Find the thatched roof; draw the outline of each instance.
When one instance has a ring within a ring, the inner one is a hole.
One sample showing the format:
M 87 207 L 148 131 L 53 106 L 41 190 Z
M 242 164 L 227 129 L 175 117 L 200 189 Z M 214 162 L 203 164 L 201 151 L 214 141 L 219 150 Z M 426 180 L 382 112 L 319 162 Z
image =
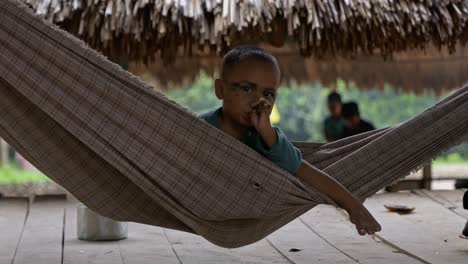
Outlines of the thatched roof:
M 284 82 L 308 83 L 318 81 L 329 87 L 336 85 L 338 79 L 356 83 L 358 87 L 366 89 L 375 88 L 383 88 L 386 83 L 398 89 L 407 91 L 422 92 L 426 90 L 431 90 L 439 93 L 459 87 L 468 82 L 468 46 L 457 46 L 455 52 L 451 54 L 445 49 L 439 51 L 433 47 L 429 47 L 425 52 L 421 51 L 400 52 L 394 53 L 391 60 L 385 60 L 379 56 L 359 56 L 352 60 L 339 58 L 324 60 L 316 60 L 312 58 L 305 58 L 298 55 L 292 47 L 274 48 L 263 45 L 263 47 L 271 51 L 279 60 Z M 129 70 L 134 73 L 153 83 L 155 87 L 163 89 L 169 85 L 182 87 L 187 86 L 196 80 L 201 69 L 211 76 L 217 76 L 222 59 L 209 56 L 195 56 L 191 58 L 184 57 L 178 58 L 173 65 L 165 66 L 160 63 L 152 63 L 148 66 L 136 63 L 130 63 Z
M 172 62 L 177 55 L 208 54 L 219 56 L 230 47 L 240 43 L 265 42 L 280 47 L 288 40 L 297 44 L 297 52 L 304 56 L 325 57 L 347 57 L 358 54 L 386 56 L 395 52 L 424 47 L 430 43 L 437 47 L 445 46 L 452 52 L 457 42 L 465 43 L 468 38 L 468 0 L 297 0 L 280 1 L 252 0 L 131 0 L 21 0 L 31 5 L 40 14 L 86 41 L 89 45 L 113 59 L 128 56 L 130 60 L 143 61 L 157 60 L 158 53 L 166 64 Z

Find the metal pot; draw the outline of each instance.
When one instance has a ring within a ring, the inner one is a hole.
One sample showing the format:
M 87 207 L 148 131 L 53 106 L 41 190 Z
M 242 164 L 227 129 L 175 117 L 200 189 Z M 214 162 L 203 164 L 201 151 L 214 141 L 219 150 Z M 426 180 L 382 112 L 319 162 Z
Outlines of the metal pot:
M 127 238 L 128 234 L 128 223 L 124 222 L 116 221 L 106 217 L 100 215 L 96 213 L 82 204 L 78 204 L 77 211 L 77 235 L 78 239 L 83 240 L 93 241 L 106 240 L 119 240 Z

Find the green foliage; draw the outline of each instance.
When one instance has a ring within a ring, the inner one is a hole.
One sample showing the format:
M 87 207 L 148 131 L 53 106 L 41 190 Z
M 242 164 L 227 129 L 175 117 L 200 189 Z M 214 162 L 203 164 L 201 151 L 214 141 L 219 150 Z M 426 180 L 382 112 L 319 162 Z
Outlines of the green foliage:
M 5 166 L 0 167 L 0 184 L 22 183 L 27 182 L 45 182 L 50 180 L 43 174 L 39 172 L 28 171 L 22 170 L 18 168 L 14 164 L 10 164 Z
M 193 112 L 203 112 L 203 111 L 220 105 L 221 103 L 215 95 L 214 89 L 213 80 L 206 75 L 207 74 L 202 73 L 197 81 L 193 86 L 189 87 L 178 88 L 170 89 L 166 94 L 169 98 L 175 101 L 181 105 L 187 107 Z
M 466 161 L 460 153 L 452 153 L 442 156 L 439 158 L 433 163 L 437 164 L 456 164 L 463 163 Z
M 292 141 L 324 141 L 322 121 L 328 114 L 326 98 L 330 90 L 319 83 L 312 83 L 305 85 L 292 84 L 288 87 L 281 87 L 278 92 L 278 97 L 276 103 L 281 116 L 281 121 L 278 125 Z M 336 86 L 344 101 L 356 101 L 359 105 L 362 118 L 370 121 L 378 128 L 386 127 L 400 123 L 416 115 L 442 98 L 432 93 L 427 93 L 423 95 L 397 91 L 386 85 L 383 90 L 361 90 L 352 83 L 347 84 L 343 81 L 338 80 Z M 194 112 L 200 112 L 220 105 L 221 103 L 214 94 L 213 80 L 205 74 L 201 74 L 199 79 L 192 86 L 181 89 L 169 89 L 166 94 L 170 98 Z M 459 162 L 468 160 L 468 143 L 448 151 L 439 162 Z

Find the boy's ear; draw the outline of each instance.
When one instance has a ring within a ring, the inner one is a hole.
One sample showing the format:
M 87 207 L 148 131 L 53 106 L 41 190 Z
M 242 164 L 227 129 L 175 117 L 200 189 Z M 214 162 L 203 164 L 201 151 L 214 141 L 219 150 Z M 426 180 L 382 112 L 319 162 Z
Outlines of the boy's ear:
M 215 94 L 218 99 L 222 100 L 224 99 L 224 95 L 223 82 L 221 79 L 215 79 L 214 85 L 215 87 Z

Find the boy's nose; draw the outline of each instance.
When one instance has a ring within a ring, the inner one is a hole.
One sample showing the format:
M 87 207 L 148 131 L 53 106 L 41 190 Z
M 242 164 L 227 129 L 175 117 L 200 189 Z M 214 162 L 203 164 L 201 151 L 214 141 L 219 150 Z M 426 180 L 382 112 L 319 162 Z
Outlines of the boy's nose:
M 252 106 L 256 106 L 254 105 L 259 102 L 262 97 L 262 95 L 258 93 L 254 92 L 256 93 L 252 93 L 250 98 L 250 102 Z

